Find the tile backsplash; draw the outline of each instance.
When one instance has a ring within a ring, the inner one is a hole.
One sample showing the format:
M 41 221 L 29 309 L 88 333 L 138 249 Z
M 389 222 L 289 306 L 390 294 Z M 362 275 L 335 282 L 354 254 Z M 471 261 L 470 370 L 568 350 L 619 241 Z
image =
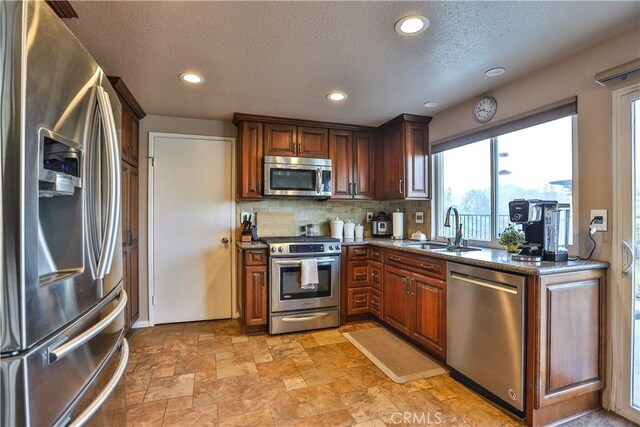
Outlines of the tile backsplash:
M 404 213 L 404 234 L 407 239 L 414 231 L 421 231 L 429 237 L 430 229 L 430 201 L 393 201 L 389 202 L 369 201 L 329 201 L 274 199 L 269 199 L 256 202 L 249 201 L 237 202 L 237 225 L 241 223 L 240 212 L 249 212 L 255 217 L 260 211 L 277 212 L 294 212 L 298 235 L 303 234 L 306 224 L 314 224 L 316 229 L 316 235 L 330 235 L 330 227 L 329 222 L 337 217 L 345 222 L 349 220 L 357 224 L 363 224 L 365 237 L 371 236 L 371 224 L 366 222 L 367 212 L 395 212 L 397 208 Z M 416 224 L 415 220 L 416 212 L 424 212 L 424 224 Z

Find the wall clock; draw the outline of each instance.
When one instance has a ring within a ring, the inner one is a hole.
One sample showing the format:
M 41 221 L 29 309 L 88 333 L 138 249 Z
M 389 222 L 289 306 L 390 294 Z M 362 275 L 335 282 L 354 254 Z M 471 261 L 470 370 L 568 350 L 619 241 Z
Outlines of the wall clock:
M 497 110 L 497 102 L 495 98 L 490 96 L 483 96 L 477 103 L 474 110 L 474 114 L 477 121 L 481 123 L 486 123 L 490 121 L 494 116 Z

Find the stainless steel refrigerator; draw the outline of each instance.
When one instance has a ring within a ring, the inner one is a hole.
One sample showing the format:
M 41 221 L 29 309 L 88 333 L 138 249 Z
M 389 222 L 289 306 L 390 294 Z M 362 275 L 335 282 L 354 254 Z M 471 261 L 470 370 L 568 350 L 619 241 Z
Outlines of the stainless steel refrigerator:
M 70 31 L 43 1 L 16 2 L 3 0 L 0 4 L 0 150 L 0 214 L 2 218 L 0 310 L 1 351 L 0 370 L 0 425 L 8 426 L 82 425 L 95 413 L 113 390 L 124 373 L 128 357 L 128 347 L 124 335 L 124 309 L 128 299 L 122 287 L 123 275 L 120 206 L 120 154 L 119 141 L 121 106 L 104 73 Z

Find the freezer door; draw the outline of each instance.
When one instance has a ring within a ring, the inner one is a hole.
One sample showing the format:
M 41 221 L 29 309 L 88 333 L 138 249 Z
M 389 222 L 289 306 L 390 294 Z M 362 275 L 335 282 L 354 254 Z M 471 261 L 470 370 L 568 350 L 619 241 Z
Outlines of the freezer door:
M 5 354 L 30 349 L 92 308 L 122 281 L 119 163 L 120 159 L 117 130 L 120 105 L 102 71 L 68 29 L 44 2 L 0 2 L 0 20 L 13 23 L 11 35 L 13 46 L 21 46 L 22 27 L 26 27 L 26 42 L 20 49 L 13 47 L 6 62 L 24 67 L 26 79 L 21 80 L 19 75 L 8 75 L 21 90 L 8 92 L 23 107 L 18 128 L 10 138 L 3 138 L 2 164 L 12 166 L 2 171 L 3 239 L 3 270 L 1 287 L 2 315 L 1 353 Z
M 116 383 L 123 373 L 126 362 L 127 350 L 120 353 L 124 335 L 124 319 L 123 312 L 126 302 L 126 293 L 119 287 L 106 297 L 102 303 L 68 328 L 26 353 L 13 357 L 5 357 L 0 360 L 0 385 L 2 392 L 0 403 L 0 425 L 7 426 L 29 425 L 36 426 L 47 426 L 67 423 L 72 412 L 79 416 L 89 405 L 82 406 L 79 403 L 92 388 L 93 399 L 104 389 L 106 394 L 113 390 L 108 381 L 101 383 L 99 387 L 95 388 L 96 379 L 107 365 L 119 367 L 111 372 L 110 377 L 117 377 L 110 383 Z M 114 358 L 119 361 L 113 365 Z

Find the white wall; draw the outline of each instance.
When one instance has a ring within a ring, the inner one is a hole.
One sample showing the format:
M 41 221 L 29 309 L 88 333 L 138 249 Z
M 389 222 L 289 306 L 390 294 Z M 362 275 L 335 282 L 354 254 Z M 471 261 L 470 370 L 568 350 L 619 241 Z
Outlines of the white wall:
M 573 96 L 578 96 L 578 207 L 581 255 L 586 256 L 590 247 L 586 231 L 589 221 L 590 209 L 604 208 L 609 210 L 609 232 L 597 234 L 598 247 L 594 254 L 594 259 L 611 260 L 611 234 L 612 206 L 610 90 L 595 83 L 594 74 L 638 58 L 640 54 L 640 27 L 623 33 L 595 46 L 498 88 L 489 93 L 498 101 L 498 110 L 492 122 L 503 120 Z M 430 139 L 434 145 L 440 140 L 483 127 L 473 119 L 473 107 L 478 98 L 473 98 L 435 115 L 430 125 Z
M 140 122 L 139 135 L 140 146 L 139 151 L 139 195 L 140 199 L 139 210 L 139 264 L 140 316 L 137 322 L 147 322 L 149 317 L 148 306 L 148 276 L 147 272 L 148 242 L 148 229 L 147 225 L 148 205 L 148 138 L 149 132 L 159 132 L 226 137 L 236 137 L 236 128 L 231 122 L 221 121 L 192 119 L 173 117 L 148 115 Z

